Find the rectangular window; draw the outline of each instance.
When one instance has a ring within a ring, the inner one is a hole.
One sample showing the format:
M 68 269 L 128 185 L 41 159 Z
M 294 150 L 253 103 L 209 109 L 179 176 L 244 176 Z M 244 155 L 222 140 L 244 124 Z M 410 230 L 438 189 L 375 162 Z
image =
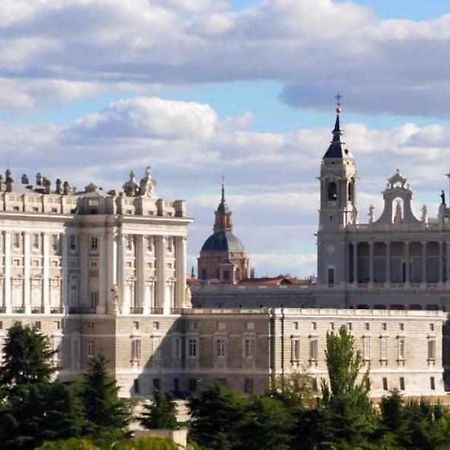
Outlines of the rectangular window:
M 430 331 L 434 331 L 434 324 L 432 323 L 430 323 L 429 326 Z
M 430 388 L 431 390 L 435 390 L 435 379 L 434 377 L 430 377 Z
M 299 361 L 300 359 L 300 339 L 292 339 L 291 342 L 291 360 L 294 361 Z
M 316 330 L 317 328 L 317 323 L 316 322 L 312 322 L 311 324 L 312 328 L 312 330 Z
M 139 394 L 140 392 L 140 388 L 139 379 L 134 379 L 133 382 L 133 389 L 136 394 Z
M 297 322 L 293 322 L 294 329 L 297 330 L 299 329 L 299 322 L 295 321 Z
M 335 281 L 335 269 L 333 268 L 328 268 L 328 285 L 330 286 L 334 285 Z
M 334 322 L 330 322 L 330 329 L 333 331 L 335 329 L 335 325 Z
M 197 350 L 198 343 L 197 339 L 193 338 L 189 338 L 191 339 L 188 339 L 188 357 L 192 358 L 196 358 L 198 354 L 198 348 Z
M 69 248 L 71 252 L 76 251 L 77 247 L 77 243 L 76 236 L 74 235 L 70 235 L 69 238 Z
M 388 381 L 386 377 L 383 377 L 382 380 L 383 390 L 387 391 L 388 389 Z
M 363 337 L 363 358 L 365 361 L 369 361 L 371 358 L 371 338 L 367 336 L 365 337 Z
M 427 359 L 430 360 L 435 360 L 436 354 L 436 340 L 434 339 L 429 339 L 428 342 L 428 354 Z
M 13 238 L 13 245 L 15 248 L 19 248 L 21 244 L 21 234 L 19 233 L 14 233 Z
M 131 342 L 131 359 L 134 360 L 139 360 L 141 357 L 141 340 L 139 339 L 133 339 Z
M 90 292 L 91 308 L 96 308 L 98 304 L 98 291 L 95 290 Z
M 382 323 L 382 330 L 385 331 L 387 330 L 387 323 Z
M 247 394 L 253 394 L 254 390 L 254 380 L 251 378 L 245 378 L 244 383 L 244 392 Z
M 255 340 L 253 339 L 245 339 L 244 342 L 244 357 L 248 359 L 250 359 L 254 358 L 255 350 Z
M 400 360 L 404 360 L 405 358 L 405 340 L 404 338 L 400 338 L 398 341 L 398 359 Z
M 34 328 L 38 330 L 42 330 L 40 329 L 42 328 L 41 321 L 36 321 L 34 324 Z
M 173 356 L 175 360 L 180 360 L 182 356 L 181 351 L 181 338 L 179 337 L 174 337 L 173 344 Z
M 155 390 L 158 391 L 161 389 L 161 379 L 159 378 L 153 378 L 152 382 L 154 391 Z
M 92 357 L 94 354 L 94 342 L 92 341 L 87 343 L 87 355 L 88 357 Z
M 386 361 L 388 356 L 388 342 L 387 337 L 381 337 L 380 340 L 380 360 L 382 361 Z
M 59 250 L 59 235 L 57 234 L 53 234 L 52 237 L 52 247 L 55 252 Z
M 219 358 L 225 358 L 226 354 L 226 344 L 225 339 L 221 338 L 217 339 L 216 340 L 216 357 Z
M 310 359 L 312 361 L 317 361 L 318 357 L 318 339 L 311 339 L 309 343 L 309 347 Z
M 39 249 L 40 245 L 40 235 L 38 234 L 33 234 L 32 237 L 32 245 L 34 249 Z
M 347 326 L 348 331 L 352 331 L 352 324 L 353 323 L 349 322 L 348 321 Z
M 188 387 L 189 391 L 194 392 L 198 391 L 197 390 L 197 379 L 193 378 L 189 378 L 188 383 Z
M 400 331 L 404 331 L 404 323 L 400 323 L 399 326 Z
M 366 322 L 365 325 L 365 329 L 366 331 L 370 331 L 370 323 Z
M 90 246 L 90 250 L 93 251 L 97 251 L 98 247 L 98 238 L 96 237 L 91 237 Z
M 399 389 L 402 391 L 406 390 L 405 389 L 405 381 L 404 377 L 400 377 L 399 380 Z

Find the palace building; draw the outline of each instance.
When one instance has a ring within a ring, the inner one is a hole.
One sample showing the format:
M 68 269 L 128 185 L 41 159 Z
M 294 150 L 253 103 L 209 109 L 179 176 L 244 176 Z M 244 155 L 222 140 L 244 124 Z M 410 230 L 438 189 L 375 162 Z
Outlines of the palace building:
M 371 374 L 373 397 L 379 397 L 395 387 L 406 396 L 444 396 L 449 365 L 447 313 L 450 283 L 450 211 L 443 196 L 438 218 L 428 218 L 426 207 L 417 219 L 411 209 L 412 190 L 399 171 L 390 178 L 384 192 L 385 210 L 375 219 L 372 208 L 369 223 L 358 222 L 356 161 L 342 141 L 339 106 L 332 141 L 322 160 L 320 174 L 320 205 L 318 239 L 318 283 L 300 284 L 253 279 L 241 282 L 249 276 L 249 259 L 240 240 L 233 233 L 230 210 L 225 201 L 225 188 L 215 215 L 214 233 L 203 244 L 198 261 L 199 282 L 186 287 L 186 242 L 189 219 L 184 201 L 158 198 L 150 168 L 139 181 L 132 171 L 120 191 L 105 190 L 92 183 L 80 190 L 58 179 L 54 184 L 38 173 L 32 183 L 26 174 L 16 183 L 9 169 L 0 179 L 0 347 L 10 326 L 16 322 L 32 325 L 50 337 L 61 379 L 68 380 L 85 371 L 92 356 L 101 351 L 109 361 L 109 369 L 119 383 L 121 395 L 148 398 L 156 388 L 190 395 L 218 381 L 248 394 L 265 391 L 279 378 L 306 369 L 318 384 L 326 374 L 325 353 L 326 333 L 344 326 L 351 332 Z

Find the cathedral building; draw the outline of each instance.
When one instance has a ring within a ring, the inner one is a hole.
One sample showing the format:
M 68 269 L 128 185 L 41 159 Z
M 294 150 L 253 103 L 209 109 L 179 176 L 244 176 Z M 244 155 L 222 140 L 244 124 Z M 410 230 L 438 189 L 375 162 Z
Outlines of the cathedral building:
M 223 183 L 221 200 L 215 213 L 215 221 L 212 235 L 208 237 L 201 249 L 198 261 L 198 275 L 200 280 L 215 283 L 235 284 L 244 279 L 249 277 L 249 261 L 242 243 L 233 233 L 233 226 L 231 217 L 232 213 L 225 200 L 225 189 Z
M 10 326 L 18 321 L 41 330 L 50 338 L 61 379 L 68 381 L 86 370 L 94 353 L 104 353 L 109 363 L 109 370 L 119 383 L 121 395 L 147 399 L 157 388 L 183 395 L 192 394 L 219 382 L 248 394 L 266 391 L 276 380 L 305 369 L 319 386 L 326 373 L 326 334 L 345 326 L 352 334 L 371 375 L 373 397 L 379 397 L 395 387 L 406 396 L 445 396 L 445 375 L 450 368 L 448 353 L 448 318 L 450 275 L 450 212 L 443 195 L 438 217 L 429 219 L 425 207 L 419 219 L 411 212 L 412 190 L 399 171 L 390 178 L 384 192 L 385 210 L 375 219 L 372 207 L 369 223 L 359 224 L 357 206 L 357 177 L 355 160 L 343 142 L 338 106 L 332 141 L 322 159 L 320 173 L 320 205 L 318 239 L 318 284 L 262 283 L 238 283 L 249 276 L 249 260 L 241 242 L 233 233 L 230 210 L 225 201 L 225 189 L 215 214 L 214 232 L 203 245 L 198 262 L 199 282 L 186 289 L 186 242 L 189 219 L 184 201 L 158 198 L 150 168 L 139 181 L 132 171 L 120 191 L 102 189 L 92 183 L 80 190 L 58 179 L 54 185 L 39 173 L 33 182 L 25 175 L 16 183 L 9 169 L 0 180 L 0 348 Z

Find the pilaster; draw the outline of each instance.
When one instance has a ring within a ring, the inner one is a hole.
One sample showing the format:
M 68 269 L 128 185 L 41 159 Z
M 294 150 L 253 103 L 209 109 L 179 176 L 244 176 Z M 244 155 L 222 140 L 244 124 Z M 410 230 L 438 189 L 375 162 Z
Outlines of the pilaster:
M 25 231 L 24 236 L 24 308 L 25 314 L 31 314 L 31 288 L 30 281 L 31 275 L 31 270 L 30 266 L 31 262 L 31 237 L 29 233 Z

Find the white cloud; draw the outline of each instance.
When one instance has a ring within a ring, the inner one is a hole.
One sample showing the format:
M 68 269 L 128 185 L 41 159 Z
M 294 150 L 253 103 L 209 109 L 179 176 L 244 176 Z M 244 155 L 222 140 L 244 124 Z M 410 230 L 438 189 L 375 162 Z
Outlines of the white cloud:
M 189 254 L 194 256 L 212 230 L 213 218 L 220 196 L 220 177 L 226 175 L 226 199 L 233 212 L 236 234 L 240 237 L 250 254 L 260 255 L 255 259 L 256 270 L 270 273 L 287 272 L 308 275 L 315 272 L 314 262 L 299 258 L 297 266 L 289 261 L 294 255 L 314 255 L 318 215 L 320 159 L 328 146 L 330 129 L 313 128 L 284 133 L 264 133 L 253 130 L 250 123 L 243 130 L 239 118 L 222 117 L 207 104 L 140 97 L 130 100 L 118 100 L 100 111 L 86 115 L 68 125 L 16 125 L 4 124 L 0 125 L 0 157 L 11 164 L 16 180 L 24 171 L 31 176 L 39 170 L 51 179 L 63 178 L 81 187 L 92 181 L 107 188 L 119 189 L 132 168 L 139 176 L 146 166 L 152 166 L 158 183 L 158 193 L 164 197 L 187 199 L 189 212 L 196 220 L 190 229 Z M 430 215 L 435 214 L 440 191 L 446 188 L 448 182 L 444 175 L 450 162 L 450 154 L 447 145 L 450 128 L 442 125 L 420 126 L 412 122 L 388 130 L 373 130 L 361 124 L 347 124 L 345 138 L 355 157 L 359 176 L 357 196 L 360 222 L 366 222 L 369 204 L 375 204 L 377 217 L 382 211 L 382 191 L 388 178 L 399 168 L 408 178 L 416 192 L 415 209 L 418 214 L 422 203 L 431 204 Z
M 290 104 L 298 106 L 328 107 L 331 95 L 342 89 L 354 111 L 385 112 L 400 114 L 447 116 L 450 97 L 450 66 L 441 62 L 447 61 L 450 36 L 450 15 L 424 21 L 382 20 L 376 17 L 373 11 L 354 2 L 338 2 L 330 0 L 261 0 L 248 8 L 234 9 L 229 1 L 193 0 L 129 0 L 123 3 L 112 0 L 58 0 L 48 1 L 6 0 L 0 5 L 0 76 L 28 84 L 34 79 L 62 80 L 102 84 L 109 88 L 125 83 L 131 86 L 182 83 L 223 82 L 238 80 L 277 80 L 286 84 L 281 97 Z M 31 101 L 18 100 L 17 105 L 27 107 L 39 97 L 38 92 L 30 90 Z

